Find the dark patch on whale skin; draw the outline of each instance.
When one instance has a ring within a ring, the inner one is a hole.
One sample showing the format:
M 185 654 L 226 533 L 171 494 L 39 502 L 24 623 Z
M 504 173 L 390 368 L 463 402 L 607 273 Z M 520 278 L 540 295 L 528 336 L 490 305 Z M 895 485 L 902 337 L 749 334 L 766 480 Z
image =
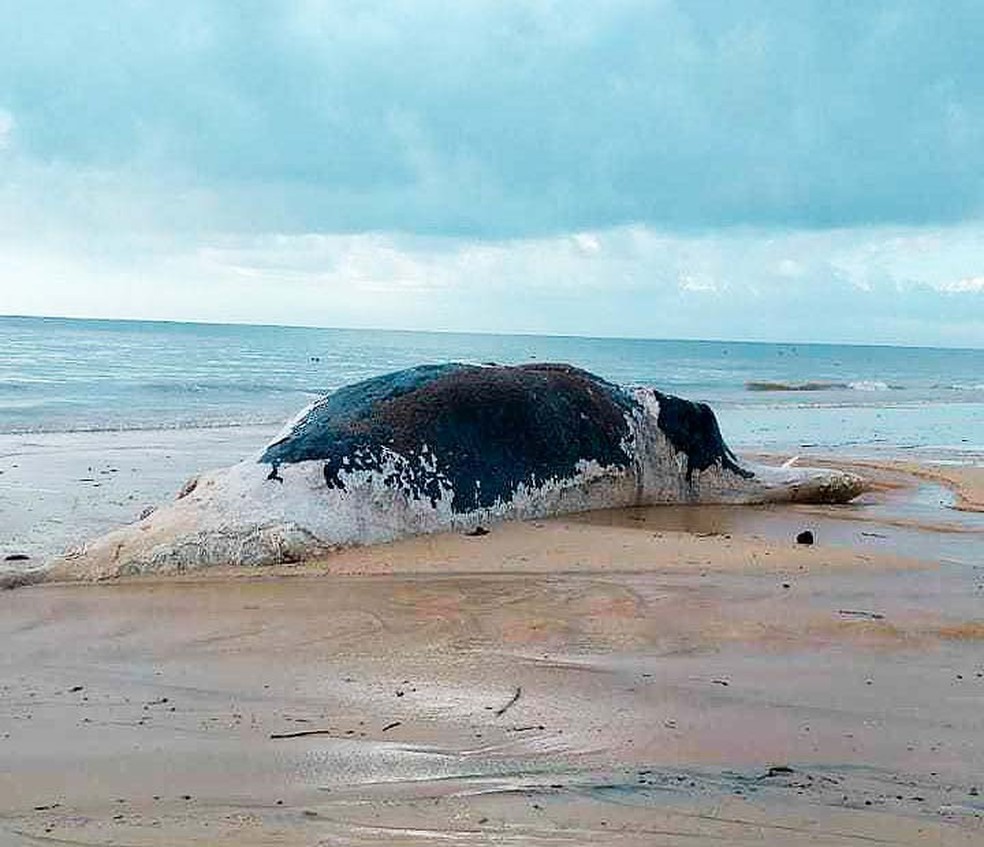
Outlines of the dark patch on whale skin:
M 382 470 L 387 458 L 396 466 L 384 481 L 412 498 L 437 503 L 443 486 L 453 491 L 452 511 L 460 514 L 510 500 L 520 485 L 537 486 L 549 481 L 575 478 L 579 461 L 593 461 L 604 467 L 626 468 L 633 460 L 624 447 L 630 431 L 625 414 L 639 405 L 624 390 L 572 365 L 534 364 L 488 367 L 453 364 L 418 367 L 344 387 L 312 407 L 285 438 L 269 446 L 259 461 L 273 465 L 321 459 L 326 486 L 344 489 L 343 471 Z
M 687 457 L 686 480 L 690 482 L 695 471 L 703 471 L 716 464 L 746 479 L 754 477 L 753 473 L 739 465 L 735 456 L 723 440 L 715 415 L 708 405 L 655 391 L 659 404 L 658 426 L 676 450 L 684 453 Z

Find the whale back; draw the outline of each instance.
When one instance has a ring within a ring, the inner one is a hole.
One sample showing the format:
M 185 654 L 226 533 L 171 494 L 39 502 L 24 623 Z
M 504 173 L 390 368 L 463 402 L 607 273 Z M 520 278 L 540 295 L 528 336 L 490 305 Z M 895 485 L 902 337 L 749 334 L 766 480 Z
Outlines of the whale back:
M 445 490 L 453 492 L 451 510 L 459 514 L 509 501 L 520 485 L 531 488 L 551 480 L 573 478 L 584 461 L 610 468 L 627 468 L 632 462 L 628 417 L 639 405 L 629 392 L 572 365 L 535 364 L 507 367 L 453 364 L 416 367 L 344 387 L 313 405 L 282 437 L 267 447 L 258 460 L 277 470 L 281 465 L 306 461 L 322 461 L 326 486 L 344 489 L 348 472 L 364 470 L 389 473 L 386 485 L 402 488 L 408 498 L 436 502 Z

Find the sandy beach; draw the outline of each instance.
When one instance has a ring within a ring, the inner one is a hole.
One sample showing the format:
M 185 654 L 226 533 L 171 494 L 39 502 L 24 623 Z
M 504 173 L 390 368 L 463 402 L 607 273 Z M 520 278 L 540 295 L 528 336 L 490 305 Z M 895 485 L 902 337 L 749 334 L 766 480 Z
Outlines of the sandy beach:
M 984 842 L 984 726 L 980 552 L 984 523 L 939 501 L 957 481 L 934 467 L 866 467 L 877 483 L 860 504 L 840 507 L 644 508 L 493 527 L 488 536 L 441 535 L 346 551 L 303 566 L 206 572 L 187 578 L 37 586 L 1 593 L 0 752 L 0 844 L 576 844 L 975 844 Z M 227 434 L 215 433 L 157 462 L 156 485 L 170 484 L 206 451 L 235 457 L 244 445 Z M 58 445 L 44 437 L 3 466 L 23 487 L 5 486 L 8 510 Z M 153 493 L 118 484 L 113 497 L 77 501 L 79 523 L 107 521 Z M 980 475 L 961 474 L 963 503 L 981 503 Z M 88 456 L 99 456 L 123 473 L 122 456 L 93 441 Z M 815 531 L 816 546 L 796 546 L 792 539 L 805 526 Z M 23 515 L 24 538 L 43 536 Z

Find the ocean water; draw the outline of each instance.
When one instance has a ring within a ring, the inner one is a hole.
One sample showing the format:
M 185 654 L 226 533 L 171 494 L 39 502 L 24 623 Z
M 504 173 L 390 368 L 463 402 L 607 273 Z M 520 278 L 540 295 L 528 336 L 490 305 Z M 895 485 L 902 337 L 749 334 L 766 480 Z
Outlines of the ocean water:
M 726 439 L 738 448 L 789 451 L 832 451 L 855 454 L 906 454 L 959 462 L 984 463 L 984 350 L 697 341 L 643 340 L 191 324 L 180 323 L 0 317 L 0 433 L 190 428 L 280 423 L 319 395 L 355 380 L 421 363 L 451 361 L 489 362 L 562 361 L 578 365 L 619 383 L 653 385 L 661 390 L 710 403 L 717 413 Z

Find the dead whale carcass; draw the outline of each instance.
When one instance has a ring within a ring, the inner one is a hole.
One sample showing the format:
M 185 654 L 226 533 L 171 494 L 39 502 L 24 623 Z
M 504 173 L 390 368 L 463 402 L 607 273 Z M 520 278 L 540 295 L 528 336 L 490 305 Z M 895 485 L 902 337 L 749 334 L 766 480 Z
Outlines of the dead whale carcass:
M 466 530 L 498 520 L 534 518 L 586 510 L 663 503 L 757 503 L 770 501 L 845 502 L 861 492 L 861 479 L 841 471 L 755 466 L 739 461 L 725 445 L 711 408 L 647 388 L 623 388 L 568 364 L 532 364 L 509 366 L 445 364 L 417 367 L 343 387 L 308 407 L 257 455 L 232 467 L 204 473 L 187 485 L 177 500 L 135 524 L 97 539 L 71 561 L 58 562 L 56 570 L 85 577 L 149 571 L 173 571 L 216 564 L 252 565 L 295 561 L 334 547 L 374 543 L 443 530 Z

